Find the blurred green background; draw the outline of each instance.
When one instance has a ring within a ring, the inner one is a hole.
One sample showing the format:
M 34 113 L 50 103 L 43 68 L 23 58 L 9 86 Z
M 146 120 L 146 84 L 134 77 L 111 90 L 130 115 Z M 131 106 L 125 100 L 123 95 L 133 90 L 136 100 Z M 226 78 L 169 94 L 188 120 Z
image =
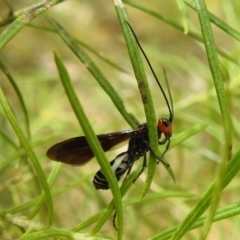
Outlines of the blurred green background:
M 224 140 L 221 116 L 205 51 L 203 44 L 188 35 L 188 29 L 201 35 L 197 13 L 187 6 L 188 19 L 184 19 L 177 1 L 150 1 L 135 1 L 135 2 L 158 13 L 182 27 L 186 23 L 186 34 L 150 15 L 131 6 L 126 6 L 132 26 L 163 85 L 162 66 L 166 69 L 173 98 L 175 113 L 173 138 L 182 132 L 198 124 L 209 124 L 206 128 L 167 152 L 165 157 L 173 169 L 176 180 L 175 184 L 161 163 L 157 168 L 150 192 L 166 193 L 177 190 L 193 196 L 192 198 L 166 197 L 154 201 L 137 203 L 124 209 L 125 230 L 123 239 L 146 239 L 182 221 L 196 201 L 215 178 L 221 157 Z M 18 33 L 0 52 L 0 59 L 8 69 L 22 93 L 30 119 L 30 138 L 32 143 L 42 142 L 33 148 L 47 177 L 56 163 L 49 160 L 45 154 L 48 148 L 57 142 L 83 134 L 70 105 L 60 81 L 53 57 L 53 50 L 59 54 L 70 74 L 75 89 L 94 130 L 98 134 L 130 129 L 109 98 L 84 66 L 65 45 L 58 35 L 38 27 L 51 28 L 45 18 L 40 15 Z M 88 45 L 101 55 L 117 65 L 121 70 L 111 66 L 89 51 L 90 55 L 124 101 L 125 107 L 142 123 L 146 122 L 142 103 L 113 3 L 105 0 L 96 1 L 90 0 L 72 1 L 61 3 L 48 10 L 47 14 L 56 20 L 73 37 Z M 54 228 L 71 228 L 105 208 L 112 198 L 110 191 L 96 191 L 92 184 L 92 179 L 99 166 L 94 159 L 83 167 L 77 168 L 63 164 L 52 189 L 56 190 L 76 181 L 76 186 L 67 189 L 53 199 L 55 211 Z M 1 131 L 0 142 L 0 162 L 12 158 L 12 162 L 0 170 L 0 207 L 4 212 L 36 197 L 39 194 L 24 156 L 13 157 L 19 146 L 19 140 L 0 108 L 0 127 Z M 234 129 L 233 134 L 233 155 L 239 148 L 239 73 L 239 42 L 212 24 L 216 46 L 227 54 L 228 58 L 219 56 L 230 104 Z M 239 32 L 240 31 L 239 18 L 240 4 L 237 0 L 227 1 L 206 1 L 207 9 Z M 239 239 L 239 215 L 213 224 L 207 239 Z M 27 133 L 25 123 L 24 115 L 15 91 L 4 74 L 0 71 L 0 84 L 23 130 Z M 157 118 L 168 117 L 168 111 L 161 93 L 157 86 L 149 69 L 146 67 Z M 238 200 L 240 192 L 238 175 L 223 193 L 219 206 L 225 206 Z M 138 198 L 143 188 L 146 175 L 146 170 L 127 193 L 125 199 Z M 21 235 L 20 230 L 10 223 L 3 221 L 2 226 L 4 239 L 15 239 Z M 8 1 L 15 12 L 31 6 L 33 1 Z M 114 237 L 116 233 L 112 226 L 111 217 L 101 230 L 105 236 Z M 0 6 L 0 22 L 4 24 L 4 19 L 8 17 L 9 10 L 2 0 Z M 126 149 L 126 145 L 106 154 L 110 161 L 118 154 Z M 197 229 L 186 234 L 184 239 L 196 239 L 202 229 Z M 28 216 L 32 209 L 27 209 L 17 216 Z M 40 214 L 33 219 L 40 223 L 44 217 Z M 10 144 L 4 137 L 5 134 L 15 145 Z M 141 159 L 135 165 L 141 167 Z M 8 26 L 3 24 L 1 32 Z M 91 231 L 91 226 L 84 231 Z

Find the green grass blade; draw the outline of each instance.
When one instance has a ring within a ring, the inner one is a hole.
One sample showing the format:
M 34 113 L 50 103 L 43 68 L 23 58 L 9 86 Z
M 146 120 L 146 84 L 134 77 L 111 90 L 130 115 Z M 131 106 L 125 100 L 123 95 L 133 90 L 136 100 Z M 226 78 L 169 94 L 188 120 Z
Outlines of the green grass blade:
M 222 186 L 223 182 L 223 177 L 225 174 L 226 168 L 226 164 L 228 159 L 231 154 L 232 139 L 231 118 L 231 114 L 229 110 L 229 106 L 226 94 L 223 80 L 215 44 L 207 9 L 203 0 L 196 0 L 197 9 L 201 26 L 206 51 L 214 83 L 219 105 L 222 116 L 224 131 L 225 140 L 224 144 L 224 148 L 222 153 L 222 157 L 218 173 L 217 181 L 215 187 L 215 192 L 212 198 L 212 202 L 210 207 L 209 214 L 200 239 L 205 239 L 210 229 L 212 220 L 214 216 L 216 210 L 220 199 Z
M 127 14 L 123 5 L 122 1 L 118 0 L 114 1 L 116 11 L 119 19 L 125 40 L 128 50 L 130 58 L 138 85 L 144 107 L 147 122 L 148 126 L 148 132 L 150 141 L 150 145 L 155 153 L 159 153 L 158 150 L 158 138 L 156 128 L 156 118 L 152 99 L 151 94 L 145 72 L 142 62 L 138 47 L 134 38 L 131 31 L 130 31 L 129 27 L 126 23 L 126 21 L 129 22 Z M 156 159 L 151 153 L 148 165 L 148 172 L 145 186 L 143 190 L 142 197 L 144 196 L 150 187 L 151 183 L 153 179 L 156 167 Z M 172 171 L 168 169 L 171 175 Z
M 109 164 L 108 160 L 107 160 L 100 144 L 94 132 L 82 107 L 74 90 L 67 70 L 60 59 L 55 52 L 54 56 L 56 63 L 63 86 L 68 97 L 75 114 L 80 124 L 88 142 L 108 182 L 110 186 L 113 196 L 115 207 L 116 207 L 118 224 L 118 239 L 122 239 L 123 229 L 123 219 L 121 199 L 121 194 L 119 190 L 117 181 L 115 176 Z
M 0 38 L 0 50 L 3 49 L 6 44 L 21 30 L 24 26 L 30 22 L 37 16 L 41 14 L 49 9 L 53 6 L 63 1 L 64 0 L 51 0 L 53 1 L 48 1 L 48 2 L 32 8 L 18 17 L 1 33 Z
M 24 114 L 26 129 L 28 138 L 29 136 L 30 138 L 30 129 L 29 118 L 26 106 L 24 102 L 23 97 L 15 81 L 6 67 L 0 59 L 0 67 L 8 79 L 14 90 L 19 100 L 20 104 L 21 107 Z
M 7 117 L 14 130 L 18 137 L 22 145 L 25 149 L 36 171 L 39 178 L 39 180 L 45 193 L 46 198 L 46 202 L 48 209 L 48 214 L 49 214 L 48 218 L 48 223 L 50 226 L 53 221 L 53 215 L 54 217 L 52 200 L 49 187 L 47 183 L 46 179 L 40 164 L 29 142 L 24 133 L 20 127 L 17 120 L 14 115 L 7 101 L 1 88 L 0 89 L 0 102 Z

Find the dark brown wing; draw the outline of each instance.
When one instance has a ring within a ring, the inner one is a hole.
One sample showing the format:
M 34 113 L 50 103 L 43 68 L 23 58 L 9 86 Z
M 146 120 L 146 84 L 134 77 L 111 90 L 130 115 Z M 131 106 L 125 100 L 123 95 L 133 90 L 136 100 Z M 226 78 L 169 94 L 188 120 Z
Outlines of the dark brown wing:
M 86 164 L 88 161 L 94 157 L 94 155 L 84 135 L 80 137 L 78 137 L 72 138 L 56 144 L 51 147 L 47 152 L 47 156 L 52 160 L 53 160 L 73 165 L 78 166 Z M 135 131 L 136 130 L 130 130 L 128 131 L 118 132 L 106 134 L 99 135 L 97 136 L 102 147 L 104 151 L 108 151 L 116 145 L 130 138 Z

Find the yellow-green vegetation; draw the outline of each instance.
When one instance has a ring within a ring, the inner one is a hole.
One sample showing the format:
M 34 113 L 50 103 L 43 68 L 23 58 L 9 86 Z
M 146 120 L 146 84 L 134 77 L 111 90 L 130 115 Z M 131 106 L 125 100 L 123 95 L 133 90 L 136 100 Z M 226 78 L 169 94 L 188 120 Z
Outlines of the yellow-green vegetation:
M 108 1 L 104 0 L 92 1 L 87 0 L 77 1 L 50 0 L 32 4 L 30 0 L 18 1 L 0 1 L 0 183 L 0 239 L 142 239 L 239 239 L 240 206 L 239 197 L 240 141 L 239 106 L 240 84 L 239 51 L 240 31 L 239 20 L 240 4 L 238 0 L 228 1 L 181 0 L 177 1 Z M 165 68 L 173 99 L 174 107 L 173 134 L 170 148 L 163 159 L 172 166 L 167 170 L 162 164 L 156 165 L 156 158 L 148 153 L 148 167 L 133 185 L 132 183 L 142 166 L 142 159 L 135 162 L 132 172 L 125 182 L 117 183 L 108 162 L 127 148 L 127 143 L 104 154 L 94 135 L 136 128 L 136 119 L 141 123 L 148 122 L 150 143 L 154 150 L 160 154 L 166 146 L 157 146 L 156 124 L 158 118 L 170 116 L 163 97 L 145 60 L 140 53 L 126 22 L 131 24 L 163 87 L 167 91 L 163 72 Z M 85 134 L 96 157 L 80 168 L 51 161 L 45 156 L 48 148 L 59 141 Z M 98 192 L 92 184 L 93 176 L 99 168 L 103 169 L 112 190 Z M 118 232 L 113 228 L 112 221 L 115 210 Z

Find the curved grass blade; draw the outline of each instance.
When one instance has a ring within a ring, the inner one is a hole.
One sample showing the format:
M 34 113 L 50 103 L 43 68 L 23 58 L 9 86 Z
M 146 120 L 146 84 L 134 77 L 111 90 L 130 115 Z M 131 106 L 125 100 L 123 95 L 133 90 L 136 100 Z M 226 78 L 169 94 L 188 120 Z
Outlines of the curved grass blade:
M 222 117 L 224 132 L 224 142 L 221 160 L 218 172 L 218 177 L 215 186 L 215 190 L 212 198 L 208 216 L 200 238 L 205 239 L 210 229 L 212 221 L 220 199 L 223 181 L 224 176 L 226 171 L 227 161 L 231 155 L 232 137 L 232 131 L 231 116 L 230 109 L 225 89 L 222 75 L 218 58 L 214 39 L 209 18 L 208 13 L 204 0 L 196 0 L 196 5 L 203 36 L 204 42 L 209 64 L 211 71 L 215 88 L 220 109 Z
M 28 11 L 23 13 L 18 17 L 1 33 L 0 38 L 0 51 L 24 26 L 30 22 L 37 16 L 41 14 L 46 11 L 53 6 L 63 1 L 64 0 L 53 0 L 51 1 L 47 1 L 46 3 L 38 5 L 37 7 L 34 7 L 29 10 Z
M 23 97 L 15 81 L 6 67 L 0 59 L 0 67 L 8 79 L 14 90 L 19 100 L 20 104 L 21 107 L 24 114 L 26 129 L 28 138 L 29 136 L 30 138 L 30 129 L 29 118 L 26 106 L 24 102 Z
M 115 176 L 109 164 L 108 160 L 107 160 L 100 144 L 90 124 L 81 104 L 80 103 L 78 98 L 74 90 L 67 70 L 60 59 L 55 52 L 54 56 L 56 65 L 58 69 L 61 81 L 76 116 L 81 126 L 85 136 L 105 176 L 110 186 L 113 196 L 115 207 L 116 207 L 118 223 L 118 239 L 122 239 L 123 229 L 123 219 L 121 199 L 121 194 L 119 190 L 117 181 Z
M 53 216 L 54 216 L 52 200 L 49 187 L 47 183 L 46 179 L 40 164 L 31 146 L 19 125 L 7 101 L 1 88 L 0 89 L 0 102 L 7 117 L 9 121 L 17 135 L 22 145 L 25 149 L 29 157 L 30 158 L 39 178 L 39 180 L 45 193 L 47 206 L 49 215 L 48 223 L 50 226 L 53 221 Z

